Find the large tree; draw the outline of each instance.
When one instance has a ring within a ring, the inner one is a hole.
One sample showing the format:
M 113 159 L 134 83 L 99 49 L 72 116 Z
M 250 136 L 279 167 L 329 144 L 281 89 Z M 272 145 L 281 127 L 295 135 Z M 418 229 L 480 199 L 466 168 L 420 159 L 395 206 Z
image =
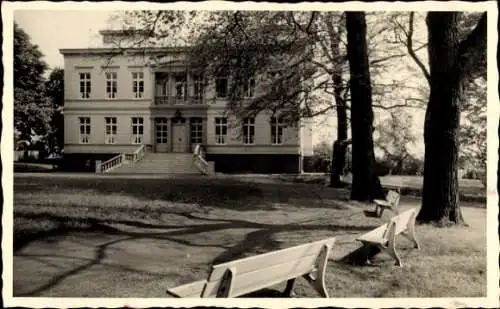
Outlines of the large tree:
M 50 132 L 48 138 L 47 138 L 50 149 L 53 150 L 57 149 L 61 150 L 64 144 L 64 122 L 63 116 L 64 94 L 64 70 L 60 68 L 54 68 L 51 72 L 48 79 L 45 83 L 45 92 L 50 104 L 50 107 L 53 112 L 50 123 Z
M 430 94 L 426 112 L 424 130 L 425 156 L 422 206 L 417 218 L 421 222 L 439 222 L 443 224 L 453 223 L 460 224 L 463 220 L 459 205 L 457 168 L 458 164 L 459 136 L 461 108 L 464 98 L 464 88 L 469 77 L 484 67 L 486 44 L 486 13 L 483 14 L 474 29 L 462 40 L 459 28 L 459 12 L 429 12 L 426 21 L 428 29 L 428 45 L 430 85 Z
M 47 64 L 42 59 L 43 55 L 37 45 L 32 44 L 28 35 L 15 23 L 14 28 L 14 124 L 16 132 L 16 140 L 21 140 L 32 141 L 32 136 L 38 136 L 44 138 L 50 131 L 50 123 L 51 111 L 50 104 L 46 98 L 44 92 L 44 73 L 47 68 Z
M 346 12 L 347 41 L 347 53 L 350 69 L 351 113 L 352 133 L 353 181 L 351 195 L 351 199 L 364 201 L 382 197 L 383 196 L 379 179 L 376 173 L 373 140 L 372 136 L 373 130 L 372 92 L 369 67 L 366 38 L 366 24 L 364 12 Z

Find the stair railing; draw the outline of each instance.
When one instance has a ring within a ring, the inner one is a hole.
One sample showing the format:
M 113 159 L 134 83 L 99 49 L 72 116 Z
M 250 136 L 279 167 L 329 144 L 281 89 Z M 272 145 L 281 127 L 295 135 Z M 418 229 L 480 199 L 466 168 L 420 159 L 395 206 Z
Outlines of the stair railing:
M 125 157 L 127 161 L 136 162 L 141 160 L 144 158 L 145 154 L 146 145 L 141 145 L 140 147 L 136 149 L 133 153 L 129 153 L 125 154 Z
M 128 161 L 135 162 L 142 160 L 144 158 L 146 150 L 146 145 L 142 145 L 132 153 L 123 153 L 116 156 L 106 161 L 101 163 L 97 162 L 96 167 L 96 173 L 105 173 L 120 166 Z
M 97 163 L 96 168 L 96 172 L 99 173 L 105 173 L 109 171 L 122 165 L 125 161 L 125 154 L 120 154 L 106 161 L 101 163 Z
M 198 144 L 194 147 L 193 154 L 193 164 L 197 167 L 200 172 L 206 175 L 209 173 L 208 170 L 208 162 L 204 159 L 204 155 L 200 144 Z

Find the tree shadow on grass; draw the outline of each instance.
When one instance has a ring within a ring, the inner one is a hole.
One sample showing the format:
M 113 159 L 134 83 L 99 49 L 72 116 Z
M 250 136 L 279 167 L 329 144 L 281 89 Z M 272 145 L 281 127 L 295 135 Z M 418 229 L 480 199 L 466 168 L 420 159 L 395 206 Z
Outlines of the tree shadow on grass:
M 118 195 L 129 196 L 148 201 L 160 200 L 176 203 L 194 203 L 204 207 L 213 207 L 238 210 L 272 209 L 275 204 L 287 204 L 296 207 L 322 207 L 336 209 L 345 209 L 348 198 L 348 191 L 343 189 L 327 188 L 323 186 L 302 184 L 258 183 L 239 181 L 235 179 L 124 179 L 103 178 L 89 179 L 65 178 L 49 178 L 45 179 L 31 178 L 20 178 L 15 180 L 14 190 L 17 195 L 26 192 L 34 193 L 38 192 L 64 194 L 74 194 L 80 191 L 92 191 L 107 195 Z
M 106 256 L 106 249 L 110 246 L 123 241 L 132 241 L 142 239 L 156 239 L 174 242 L 188 246 L 206 246 L 222 248 L 224 251 L 206 264 L 217 264 L 240 258 L 245 255 L 262 253 L 278 249 L 281 243 L 273 239 L 274 234 L 284 231 L 288 232 L 296 230 L 327 230 L 333 232 L 341 230 L 365 231 L 375 228 L 371 226 L 334 225 L 314 224 L 266 224 L 237 219 L 220 219 L 206 218 L 186 212 L 175 215 L 180 215 L 190 219 L 202 221 L 201 223 L 193 224 L 167 225 L 147 225 L 148 228 L 161 229 L 175 229 L 170 231 L 157 232 L 143 232 L 125 231 L 115 227 L 116 224 L 126 224 L 127 226 L 139 228 L 145 226 L 142 222 L 102 219 L 72 219 L 61 216 L 55 216 L 47 213 L 31 214 L 20 214 L 30 220 L 45 220 L 55 223 L 49 229 L 17 234 L 14 238 L 15 255 L 23 255 L 19 251 L 33 241 L 43 241 L 77 232 L 87 232 L 100 233 L 119 237 L 96 246 L 94 250 L 94 258 L 84 264 L 57 275 L 41 286 L 17 296 L 39 296 L 45 291 L 59 284 L 66 278 L 75 275 L 101 263 Z M 238 244 L 230 247 L 219 244 L 206 244 L 194 243 L 186 239 L 179 239 L 174 236 L 185 236 L 202 233 L 208 233 L 228 229 L 241 229 L 244 228 L 253 228 L 257 230 L 250 233 Z

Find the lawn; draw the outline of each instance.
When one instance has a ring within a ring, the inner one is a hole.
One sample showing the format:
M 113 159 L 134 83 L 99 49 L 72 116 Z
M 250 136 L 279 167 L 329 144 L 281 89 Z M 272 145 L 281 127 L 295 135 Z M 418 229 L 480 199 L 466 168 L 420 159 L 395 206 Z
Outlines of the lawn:
M 206 278 L 210 265 L 333 236 L 337 238 L 327 268 L 326 283 L 330 297 L 486 297 L 486 209 L 484 204 L 464 203 L 462 209 L 469 227 L 437 228 L 429 225 L 417 226 L 417 236 L 422 247 L 421 251 L 412 249 L 411 243 L 402 237 L 397 244 L 405 268 L 395 267 L 388 255 L 378 255 L 373 266 L 352 266 L 339 261 L 360 246 L 354 238 L 382 224 L 382 219 L 364 217 L 363 211 L 373 206 L 349 201 L 348 191 L 311 184 L 241 182 L 233 178 L 139 179 L 40 177 L 15 177 L 14 186 L 14 296 L 77 297 L 166 297 L 165 290 L 176 285 Z M 301 278 L 294 289 L 298 297 L 318 297 Z M 419 199 L 402 196 L 401 208 L 419 207 Z M 386 220 L 391 213 L 383 213 Z

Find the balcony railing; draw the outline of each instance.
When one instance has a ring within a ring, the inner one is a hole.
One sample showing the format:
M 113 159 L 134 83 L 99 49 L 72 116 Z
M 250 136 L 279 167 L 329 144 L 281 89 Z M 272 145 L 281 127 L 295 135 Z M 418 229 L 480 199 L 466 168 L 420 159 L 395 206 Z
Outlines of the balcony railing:
M 166 96 L 157 96 L 156 95 L 154 104 L 157 105 L 187 105 L 185 104 L 192 105 L 199 105 L 204 104 L 204 101 L 202 97 L 188 96 L 188 97 Z

